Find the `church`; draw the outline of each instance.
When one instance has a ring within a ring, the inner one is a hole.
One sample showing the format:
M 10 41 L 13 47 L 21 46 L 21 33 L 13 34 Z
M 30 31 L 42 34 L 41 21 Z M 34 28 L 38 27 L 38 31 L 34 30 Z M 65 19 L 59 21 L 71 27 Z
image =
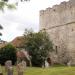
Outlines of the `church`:
M 51 9 L 50 7 L 45 10 L 41 10 L 40 13 L 39 22 L 40 20 L 40 30 L 46 30 L 46 31 L 49 35 L 50 39 L 53 43 L 53 44 L 55 51 L 56 55 L 58 55 L 58 61 L 63 62 L 65 63 L 70 61 L 72 65 L 75 65 L 75 0 L 70 0 L 67 2 L 65 1 L 60 3 L 59 5 L 54 5 Z

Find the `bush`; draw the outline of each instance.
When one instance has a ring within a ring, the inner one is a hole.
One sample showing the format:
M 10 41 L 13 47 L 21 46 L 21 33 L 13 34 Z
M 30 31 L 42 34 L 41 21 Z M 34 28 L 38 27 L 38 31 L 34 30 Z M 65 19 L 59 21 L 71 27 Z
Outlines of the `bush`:
M 15 48 L 10 44 L 9 44 L 4 47 L 0 49 L 0 64 L 4 65 L 7 60 L 11 60 L 14 65 L 16 61 L 16 48 Z

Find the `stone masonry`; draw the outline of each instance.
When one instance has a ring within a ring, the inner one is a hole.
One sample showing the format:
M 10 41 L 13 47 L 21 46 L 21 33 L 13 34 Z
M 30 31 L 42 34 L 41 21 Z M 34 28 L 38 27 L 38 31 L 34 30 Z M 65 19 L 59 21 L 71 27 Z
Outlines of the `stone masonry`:
M 52 41 L 56 50 L 56 54 L 57 52 L 58 56 L 62 56 L 60 55 L 64 52 L 65 54 L 67 51 L 68 56 L 72 59 L 69 60 L 72 61 L 72 64 L 75 64 L 75 0 L 71 0 L 67 2 L 63 1 L 65 2 L 63 2 L 59 5 L 55 5 L 51 8 L 47 8 L 46 10 L 41 10 L 40 13 L 40 30 L 41 30 L 45 29 L 48 33 L 50 37 L 50 38 Z

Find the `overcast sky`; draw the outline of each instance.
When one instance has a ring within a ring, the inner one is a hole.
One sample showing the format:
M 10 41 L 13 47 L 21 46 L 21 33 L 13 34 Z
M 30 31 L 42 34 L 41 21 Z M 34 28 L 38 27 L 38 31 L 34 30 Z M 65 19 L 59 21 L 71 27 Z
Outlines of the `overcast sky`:
M 20 36 L 23 34 L 25 29 L 27 28 L 28 29 L 32 28 L 33 30 L 37 32 L 38 30 L 39 32 L 39 11 L 45 9 L 49 7 L 51 7 L 56 4 L 60 4 L 60 2 L 65 1 L 69 1 L 67 0 L 29 0 L 31 1 L 20 3 L 19 1 L 19 4 L 16 10 L 6 10 L 4 13 L 0 12 L 0 23 L 3 27 L 5 29 L 1 30 L 0 30 L 3 34 L 4 35 L 0 37 L 2 40 L 8 41 L 12 41 L 15 37 Z M 11 0 L 14 1 L 16 0 Z

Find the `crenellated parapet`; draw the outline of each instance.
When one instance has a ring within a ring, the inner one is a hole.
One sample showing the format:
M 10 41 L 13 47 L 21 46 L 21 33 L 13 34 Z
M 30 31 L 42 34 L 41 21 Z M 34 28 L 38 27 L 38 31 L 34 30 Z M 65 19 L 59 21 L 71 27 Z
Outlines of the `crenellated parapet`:
M 40 13 L 40 21 L 41 19 L 40 24 L 41 25 L 45 28 L 46 28 L 50 27 L 64 24 L 68 23 L 73 22 L 75 21 L 75 0 L 71 0 L 67 2 L 66 1 L 62 2 L 58 5 L 54 5 L 51 9 L 50 7 L 46 8 L 46 10 L 41 10 Z
M 65 10 L 69 9 L 75 6 L 75 0 L 71 0 L 67 2 L 66 1 L 62 2 L 58 5 L 54 5 L 51 9 L 51 7 L 46 8 L 46 10 L 42 10 L 40 11 L 40 15 L 44 14 L 46 12 L 50 12 L 48 13 L 53 12 L 61 12 Z
M 40 30 L 41 30 L 45 29 L 48 33 L 50 38 L 53 42 L 54 46 L 58 47 L 57 48 L 58 54 L 60 57 L 63 51 L 67 51 L 67 54 L 68 52 L 70 57 L 71 55 L 72 60 L 71 58 L 72 64 L 74 64 L 75 66 L 75 0 L 68 0 L 70 1 L 66 2 L 65 1 L 60 3 L 59 5 L 55 5 L 51 8 L 49 7 L 44 10 L 41 10 L 40 13 L 39 22 L 40 20 Z

